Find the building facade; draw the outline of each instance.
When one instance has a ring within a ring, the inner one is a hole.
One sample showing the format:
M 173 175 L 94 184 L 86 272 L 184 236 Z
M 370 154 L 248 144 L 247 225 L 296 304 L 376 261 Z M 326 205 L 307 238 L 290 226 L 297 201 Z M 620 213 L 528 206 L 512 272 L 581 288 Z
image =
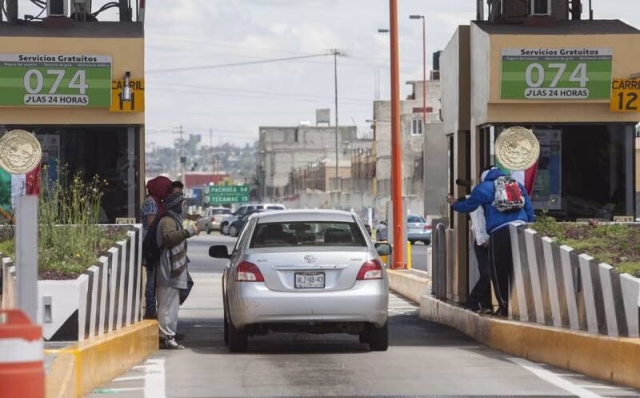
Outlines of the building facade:
M 488 21 L 476 21 L 457 30 L 442 55 L 443 115 L 448 140 L 447 149 L 450 154 L 448 188 L 457 197 L 468 194 L 469 186 L 455 184 L 456 180 L 469 181 L 476 184 L 482 167 L 494 163 L 494 142 L 501 132 L 512 126 L 521 126 L 532 129 L 541 144 L 541 153 L 532 199 L 537 211 L 545 210 L 560 219 L 605 218 L 635 214 L 635 169 L 634 138 L 635 126 L 640 117 L 639 110 L 625 109 L 632 97 L 617 89 L 616 82 L 630 79 L 640 71 L 640 54 L 629 49 L 635 48 L 640 39 L 640 31 L 618 20 L 606 21 L 569 19 L 565 0 L 548 1 L 547 13 L 527 14 L 527 8 L 494 8 Z M 456 238 L 456 263 L 460 270 L 466 269 L 468 262 L 468 221 L 465 215 L 451 214 Z M 457 291 L 461 298 L 466 290 L 465 272 L 461 272 Z
M 373 141 L 365 139 L 359 139 L 356 126 L 339 127 L 338 132 L 338 177 L 336 181 L 336 127 L 297 126 L 299 127 L 260 127 L 259 139 L 258 170 L 260 197 L 264 200 L 275 201 L 290 196 L 299 190 L 304 191 L 310 187 L 299 182 L 301 173 L 319 173 L 321 168 L 325 176 L 321 182 L 313 183 L 327 191 L 340 191 L 342 181 L 350 178 L 351 164 L 350 164 L 352 149 L 370 149 Z
M 116 22 L 81 22 L 60 16 L 46 19 L 42 22 L 0 23 L 0 89 L 3 94 L 0 100 L 0 135 L 15 129 L 24 129 L 34 134 L 40 142 L 43 150 L 43 165 L 48 166 L 49 179 L 61 179 L 63 173 L 68 176 L 81 172 L 86 179 L 98 178 L 106 182 L 102 206 L 111 222 L 122 217 L 136 217 L 144 191 L 144 118 L 144 32 L 142 23 L 130 21 Z M 123 97 L 125 83 L 132 90 Z
M 427 196 L 431 204 L 435 201 L 434 191 L 429 191 L 425 184 L 427 157 L 437 158 L 439 150 L 430 146 L 428 150 L 425 145 L 436 135 L 441 131 L 441 84 L 439 78 L 439 73 L 431 73 L 437 80 L 426 81 L 427 97 L 426 115 L 423 108 L 423 96 L 424 86 L 422 81 L 409 81 L 412 91 L 406 99 L 401 101 L 402 173 L 403 177 L 403 195 L 413 203 L 411 211 L 426 214 L 432 211 L 431 207 L 425 207 Z M 380 198 L 389 198 L 391 194 L 391 101 L 374 101 L 373 117 L 375 170 L 374 177 L 373 195 Z M 434 167 L 429 173 L 437 172 Z M 438 167 L 432 161 L 428 163 Z

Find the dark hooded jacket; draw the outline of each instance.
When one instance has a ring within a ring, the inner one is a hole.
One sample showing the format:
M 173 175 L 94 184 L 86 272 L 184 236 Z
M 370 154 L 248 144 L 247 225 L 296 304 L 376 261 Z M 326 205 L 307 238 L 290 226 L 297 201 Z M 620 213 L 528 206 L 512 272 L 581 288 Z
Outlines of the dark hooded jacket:
M 534 222 L 534 210 L 530 199 L 525 188 L 519 183 L 520 188 L 525 201 L 524 208 L 509 212 L 501 212 L 495 208 L 492 204 L 495 198 L 495 189 L 494 182 L 497 178 L 505 175 L 500 169 L 492 169 L 488 173 L 484 181 L 477 185 L 466 200 L 455 202 L 452 206 L 453 210 L 463 213 L 470 213 L 476 210 L 481 205 L 485 216 L 487 232 L 492 233 L 512 222 L 520 221 L 525 222 Z

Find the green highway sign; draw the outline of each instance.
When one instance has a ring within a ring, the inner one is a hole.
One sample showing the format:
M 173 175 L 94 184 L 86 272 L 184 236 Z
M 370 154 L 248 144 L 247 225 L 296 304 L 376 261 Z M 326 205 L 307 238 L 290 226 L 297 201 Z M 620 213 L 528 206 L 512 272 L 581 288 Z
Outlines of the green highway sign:
M 609 100 L 611 91 L 613 50 L 609 48 L 507 48 L 502 50 L 501 83 L 501 99 L 528 100 L 550 100 L 554 99 L 571 100 Z
M 250 187 L 246 185 L 228 186 L 221 185 L 217 186 L 205 186 L 205 201 L 209 204 L 228 204 L 249 202 L 250 191 Z
M 0 54 L 0 106 L 57 106 L 100 107 L 109 108 L 111 104 L 111 91 L 112 79 L 111 72 L 112 60 L 111 56 L 99 55 L 26 54 L 25 54 Z

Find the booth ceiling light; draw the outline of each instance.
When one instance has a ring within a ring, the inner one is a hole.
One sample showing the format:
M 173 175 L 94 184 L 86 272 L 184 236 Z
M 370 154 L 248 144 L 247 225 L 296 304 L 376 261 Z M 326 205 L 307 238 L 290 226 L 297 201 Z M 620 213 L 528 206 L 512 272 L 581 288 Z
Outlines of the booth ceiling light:
M 130 73 L 131 72 L 127 71 L 124 76 L 124 86 L 122 92 L 122 101 L 131 101 L 131 97 L 130 78 Z

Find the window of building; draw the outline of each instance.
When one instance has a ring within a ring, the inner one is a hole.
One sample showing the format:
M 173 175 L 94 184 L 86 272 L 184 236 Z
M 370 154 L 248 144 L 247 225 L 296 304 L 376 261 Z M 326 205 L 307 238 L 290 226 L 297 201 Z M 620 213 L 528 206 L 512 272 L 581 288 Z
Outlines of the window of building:
M 551 0 L 533 0 L 531 3 L 532 10 L 531 11 L 532 15 L 550 15 L 551 13 Z
M 414 135 L 422 135 L 423 133 L 423 123 L 422 119 L 413 119 L 412 122 L 411 134 Z

